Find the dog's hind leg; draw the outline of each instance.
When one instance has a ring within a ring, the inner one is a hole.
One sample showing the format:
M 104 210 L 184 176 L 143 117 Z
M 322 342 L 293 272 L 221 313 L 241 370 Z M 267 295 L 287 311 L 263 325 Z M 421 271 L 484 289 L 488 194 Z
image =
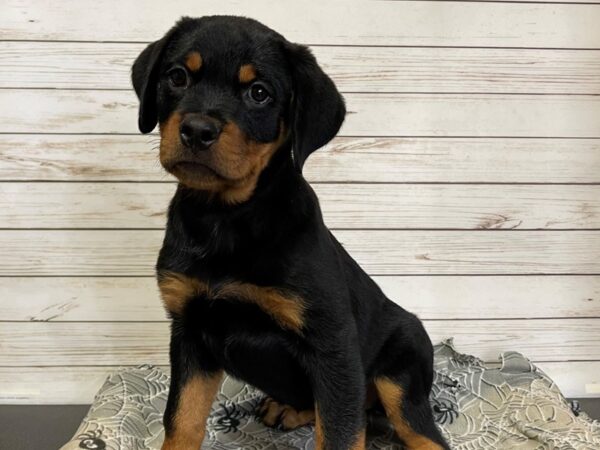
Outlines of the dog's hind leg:
M 384 409 L 398 436 L 405 444 L 409 450 L 444 450 L 448 449 L 433 420 L 428 399 L 424 396 L 412 399 L 406 394 L 405 382 L 386 377 L 379 377 L 374 382 Z
M 449 448 L 434 422 L 429 399 L 433 376 L 433 350 L 428 337 L 420 322 L 415 319 L 411 319 L 405 324 L 390 338 L 385 347 L 381 365 L 373 381 L 379 398 L 389 420 L 393 426 L 398 436 L 405 444 L 408 450 L 448 450 Z

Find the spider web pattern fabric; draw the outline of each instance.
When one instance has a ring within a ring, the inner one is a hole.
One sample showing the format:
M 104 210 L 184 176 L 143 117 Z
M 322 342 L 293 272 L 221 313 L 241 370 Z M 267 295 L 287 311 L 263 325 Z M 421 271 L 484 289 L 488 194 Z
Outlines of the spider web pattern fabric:
M 430 401 L 435 419 L 453 450 L 495 449 L 534 450 L 600 449 L 600 422 L 592 420 L 574 405 L 569 404 L 553 381 L 526 358 L 515 352 L 507 352 L 501 355 L 499 364 L 487 364 L 475 357 L 457 352 L 449 340 L 435 346 L 435 379 Z M 72 440 L 60 449 L 159 450 L 163 439 L 162 417 L 168 392 L 169 376 L 152 365 L 120 370 L 110 375 L 96 396 L 92 406 Z M 213 405 L 202 449 L 230 450 L 237 449 L 260 450 L 314 450 L 314 426 L 308 426 L 286 432 L 266 427 L 255 417 L 255 410 L 265 395 L 253 387 L 226 376 Z M 369 415 L 368 448 L 372 450 L 400 450 L 404 447 L 395 437 L 384 416 Z

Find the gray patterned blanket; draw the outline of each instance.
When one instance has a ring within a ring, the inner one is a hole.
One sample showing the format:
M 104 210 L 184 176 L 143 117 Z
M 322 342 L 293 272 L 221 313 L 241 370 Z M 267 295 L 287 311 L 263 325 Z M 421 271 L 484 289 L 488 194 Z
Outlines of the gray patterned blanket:
M 499 365 L 490 366 L 475 357 L 457 352 L 449 340 L 435 347 L 435 378 L 431 401 L 436 421 L 454 450 L 501 449 L 530 450 L 553 449 L 600 450 L 600 422 L 594 421 L 567 401 L 550 378 L 518 352 L 502 353 Z M 159 369 L 148 365 L 132 369 L 125 369 L 110 375 L 96 396 L 93 405 L 72 440 L 63 446 L 61 450 L 88 449 L 159 449 L 163 439 L 162 416 L 166 401 L 169 376 Z M 255 418 L 255 409 L 265 394 L 232 378 L 226 378 L 213 405 L 203 449 L 230 450 L 236 449 L 279 450 L 314 449 L 313 428 L 308 426 L 289 432 L 268 428 Z M 399 450 L 403 447 L 394 437 L 384 416 L 370 416 L 368 438 L 370 450 Z

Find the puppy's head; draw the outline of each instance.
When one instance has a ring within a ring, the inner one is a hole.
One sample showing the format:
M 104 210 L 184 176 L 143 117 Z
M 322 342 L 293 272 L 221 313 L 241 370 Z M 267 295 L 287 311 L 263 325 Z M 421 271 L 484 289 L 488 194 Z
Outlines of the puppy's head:
M 282 36 L 254 20 L 229 16 L 213 16 L 197 19 L 183 18 L 161 39 L 149 45 L 137 58 L 132 69 L 133 86 L 140 101 L 139 126 L 141 132 L 150 133 L 158 122 L 161 136 L 160 160 L 165 169 L 177 177 L 186 186 L 215 194 L 226 203 L 238 203 L 247 200 L 253 193 L 261 173 L 268 165 L 275 153 L 290 142 L 296 167 L 300 170 L 309 154 L 332 139 L 342 124 L 345 113 L 343 99 L 328 76 L 322 71 L 308 48 L 286 41 Z

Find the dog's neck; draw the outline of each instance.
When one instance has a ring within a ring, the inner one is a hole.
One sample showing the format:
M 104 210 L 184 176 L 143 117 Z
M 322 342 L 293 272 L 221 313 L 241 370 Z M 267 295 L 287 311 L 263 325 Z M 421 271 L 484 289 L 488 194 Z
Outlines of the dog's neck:
M 296 168 L 292 159 L 290 143 L 285 143 L 273 156 L 269 164 L 262 172 L 252 195 L 247 201 L 239 204 L 223 204 L 208 193 L 188 188 L 180 184 L 170 206 L 168 224 L 170 235 L 178 237 L 176 242 L 172 237 L 170 242 L 164 243 L 180 247 L 191 253 L 196 253 L 197 258 L 210 258 L 211 254 L 217 255 L 233 254 L 241 252 L 246 253 L 253 250 L 263 251 L 269 247 L 281 245 L 292 236 L 304 232 L 313 227 L 322 225 L 322 221 L 318 201 L 313 191 Z

